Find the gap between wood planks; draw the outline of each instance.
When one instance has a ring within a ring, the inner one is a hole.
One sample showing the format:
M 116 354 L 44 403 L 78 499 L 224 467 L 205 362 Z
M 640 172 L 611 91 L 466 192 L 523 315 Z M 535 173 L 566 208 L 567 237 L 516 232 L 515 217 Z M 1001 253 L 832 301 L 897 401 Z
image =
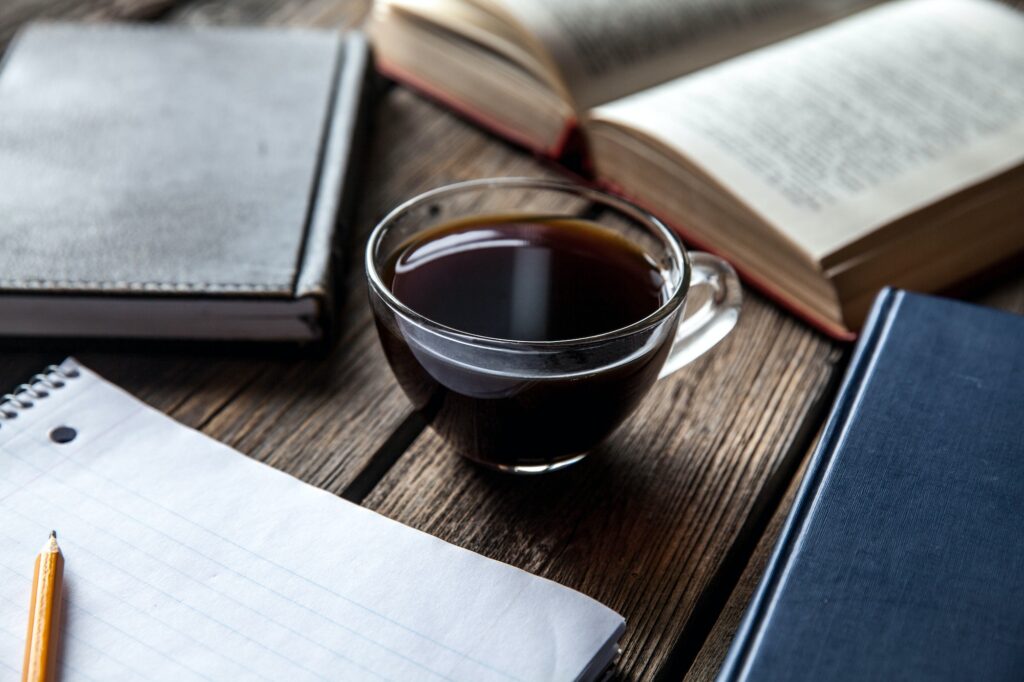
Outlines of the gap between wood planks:
M 750 512 L 735 539 L 696 602 L 689 618 L 655 677 L 655 682 L 669 682 L 683 679 L 689 671 L 738 584 L 759 543 L 800 468 L 801 463 L 814 445 L 845 372 L 840 370 L 833 372 L 827 384 L 816 398 L 794 438 L 781 459 L 778 469 L 772 474 L 756 497 Z M 845 367 L 849 353 L 847 348 L 836 367 Z
M 423 415 L 415 411 L 410 413 L 372 456 L 364 467 L 342 491 L 339 496 L 353 503 L 361 504 L 427 426 L 427 421 Z

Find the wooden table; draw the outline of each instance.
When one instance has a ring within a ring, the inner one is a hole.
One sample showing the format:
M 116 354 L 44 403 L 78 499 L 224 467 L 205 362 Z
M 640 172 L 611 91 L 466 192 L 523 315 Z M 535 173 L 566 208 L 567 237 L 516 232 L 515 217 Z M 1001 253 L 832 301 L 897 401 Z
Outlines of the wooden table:
M 195 352 L 112 347 L 83 351 L 75 344 L 4 352 L 0 364 L 0 386 L 14 386 L 40 367 L 69 353 L 173 417 L 297 477 L 456 544 L 581 590 L 624 614 L 629 623 L 617 674 L 621 680 L 713 678 L 758 578 L 842 374 L 849 349 L 818 334 L 747 289 L 741 321 L 734 333 L 709 355 L 655 387 L 637 413 L 591 458 L 570 470 L 539 478 L 516 479 L 483 471 L 458 458 L 415 415 L 389 372 L 372 326 L 360 260 L 362 242 L 377 219 L 398 202 L 428 188 L 458 180 L 487 176 L 556 174 L 526 154 L 483 133 L 406 89 L 392 86 L 384 94 L 374 116 L 375 135 L 361 190 L 341 343 L 327 358 L 270 358 L 256 353 L 240 357 L 232 350 Z M 0 41 L 5 45 L 18 25 L 33 18 L 126 19 L 193 24 L 277 24 L 340 27 L 356 25 L 366 14 L 365 2 L 336 0 L 6 0 L 0 6 Z M 961 292 L 966 298 L 1006 309 L 1024 311 L 1024 278 L 1018 267 Z

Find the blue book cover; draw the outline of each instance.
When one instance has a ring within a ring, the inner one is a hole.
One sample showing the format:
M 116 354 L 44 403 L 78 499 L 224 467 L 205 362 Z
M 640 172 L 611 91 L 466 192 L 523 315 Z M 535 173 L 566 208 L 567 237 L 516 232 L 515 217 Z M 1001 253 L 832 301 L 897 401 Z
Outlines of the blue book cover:
M 968 304 L 889 289 L 880 294 L 765 575 L 751 603 L 718 679 L 722 680 L 1024 680 L 1024 317 Z

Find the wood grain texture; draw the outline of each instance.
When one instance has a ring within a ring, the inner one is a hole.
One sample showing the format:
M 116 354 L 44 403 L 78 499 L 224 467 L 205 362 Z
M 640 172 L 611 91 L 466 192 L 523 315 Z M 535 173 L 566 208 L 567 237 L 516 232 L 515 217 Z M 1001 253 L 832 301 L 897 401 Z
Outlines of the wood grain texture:
M 1 0 L 0 5 L 0 51 L 4 48 L 19 28 L 24 24 L 33 20 L 67 20 L 72 21 L 125 20 L 141 20 L 153 18 L 168 10 L 176 0 Z
M 359 25 L 369 12 L 370 0 L 199 0 L 183 4 L 170 13 L 168 19 L 177 23 L 200 25 L 250 25 L 254 24 L 304 26 L 315 26 L 323 28 L 350 28 Z
M 685 678 L 686 682 L 702 682 L 712 680 L 716 677 L 724 661 L 730 645 L 748 604 L 761 579 L 795 497 L 813 451 L 809 450 L 806 454 L 786 491 L 782 501 L 771 517 L 769 523 L 733 592 L 721 612 L 714 626 L 693 662 Z
M 833 345 L 749 292 L 741 322 L 732 336 L 708 356 L 657 385 L 634 416 L 601 449 L 575 468 L 540 478 L 518 479 L 483 471 L 458 458 L 432 431 L 426 431 L 365 502 L 381 513 L 465 547 L 579 589 L 623 613 L 629 623 L 619 672 L 625 679 L 651 679 L 674 646 L 696 602 L 752 508 L 762 486 L 779 467 L 794 466 L 807 447 L 798 439 L 806 416 L 815 412 L 841 355 Z

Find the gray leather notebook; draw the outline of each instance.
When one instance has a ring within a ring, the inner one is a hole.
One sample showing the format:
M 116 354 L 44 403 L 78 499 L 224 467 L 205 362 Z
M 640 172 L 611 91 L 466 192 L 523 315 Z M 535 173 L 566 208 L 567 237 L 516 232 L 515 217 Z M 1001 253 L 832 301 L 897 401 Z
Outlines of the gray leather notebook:
M 36 24 L 23 31 L 7 50 L 0 73 L 0 336 L 97 336 L 313 342 L 331 333 L 336 295 L 335 274 L 353 176 L 352 159 L 359 142 L 368 62 L 367 46 L 361 35 L 313 30 L 173 28 L 134 25 Z

